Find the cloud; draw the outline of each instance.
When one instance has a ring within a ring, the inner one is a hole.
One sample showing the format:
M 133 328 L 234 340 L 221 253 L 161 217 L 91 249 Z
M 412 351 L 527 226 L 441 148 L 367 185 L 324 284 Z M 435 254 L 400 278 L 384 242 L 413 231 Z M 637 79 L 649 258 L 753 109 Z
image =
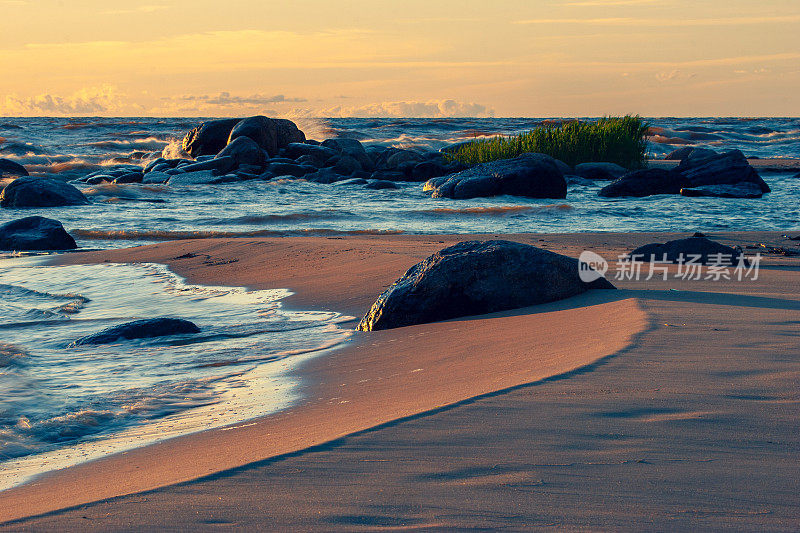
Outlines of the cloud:
M 410 117 L 433 118 L 494 116 L 494 111 L 481 104 L 460 102 L 450 99 L 421 102 L 417 101 L 400 101 L 375 103 L 358 106 L 337 106 L 319 111 L 319 116 L 332 117 L 389 118 Z
M 0 102 L 0 113 L 7 115 L 90 115 L 111 113 L 121 109 L 124 101 L 123 97 L 115 86 L 106 85 L 98 87 L 90 87 L 79 90 L 68 96 L 64 96 L 46 93 L 28 97 L 22 97 L 15 95 L 6 96 L 5 100 Z
M 306 98 L 287 98 L 281 94 L 271 96 L 267 96 L 256 94 L 249 96 L 238 96 L 232 95 L 228 92 L 221 92 L 218 96 L 201 95 L 203 96 L 190 95 L 185 95 L 177 98 L 180 100 L 191 102 L 196 102 L 209 105 L 224 106 L 261 105 L 279 103 L 292 103 L 307 102 Z M 164 99 L 171 99 L 169 96 Z
M 782 16 L 760 17 L 753 16 L 747 17 L 737 17 L 706 19 L 655 19 L 624 17 L 590 18 L 565 18 L 557 19 L 549 18 L 521 20 L 512 21 L 514 24 L 527 25 L 542 25 L 575 24 L 603 26 L 654 26 L 663 27 L 667 26 L 674 27 L 697 26 L 730 26 L 753 25 L 775 23 L 787 23 L 800 22 L 800 15 L 786 15 Z

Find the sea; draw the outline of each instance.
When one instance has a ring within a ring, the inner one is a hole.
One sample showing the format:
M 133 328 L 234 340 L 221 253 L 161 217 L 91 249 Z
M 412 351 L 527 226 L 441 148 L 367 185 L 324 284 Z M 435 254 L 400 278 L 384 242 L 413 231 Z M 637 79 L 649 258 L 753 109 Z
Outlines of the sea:
M 47 256 L 0 255 L 0 491 L 44 473 L 181 434 L 239 423 L 289 407 L 303 398 L 295 369 L 310 357 L 318 357 L 348 341 L 351 332 L 342 323 L 351 319 L 337 314 L 285 309 L 282 303 L 292 287 L 266 291 L 192 285 L 159 264 L 49 266 Z M 800 230 L 800 177 L 796 171 L 762 173 L 772 192 L 759 199 L 688 198 L 665 195 L 642 198 L 600 198 L 597 193 L 604 183 L 570 185 L 566 200 L 545 200 L 505 196 L 467 200 L 431 199 L 419 183 L 399 183 L 399 189 L 374 190 L 293 180 L 251 181 L 195 186 L 75 183 L 93 202 L 88 206 L 0 211 L 0 224 L 23 216 L 40 215 L 60 220 L 82 249 L 126 247 L 179 238 L 298 235 L 640 231 Z M 204 118 L 86 118 L 0 118 L 0 157 L 22 163 L 32 175 L 74 180 L 107 166 L 143 164 L 159 156 L 178 156 L 182 137 Z M 367 144 L 430 151 L 465 140 L 526 132 L 553 119 L 537 118 L 358 119 L 296 119 L 298 126 L 313 140 L 348 136 Z M 647 118 L 651 128 L 647 157 L 657 159 L 683 146 L 741 150 L 749 158 L 800 158 L 800 118 Z M 173 316 L 195 321 L 202 333 L 88 346 L 72 344 L 79 338 L 119 323 L 155 316 Z

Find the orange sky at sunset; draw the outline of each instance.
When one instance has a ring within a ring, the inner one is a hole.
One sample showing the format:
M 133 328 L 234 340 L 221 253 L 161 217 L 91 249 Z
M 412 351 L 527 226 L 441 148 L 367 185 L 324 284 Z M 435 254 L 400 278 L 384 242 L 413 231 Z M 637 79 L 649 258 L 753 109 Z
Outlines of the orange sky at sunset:
M 0 80 L 0 115 L 227 116 L 259 113 L 277 116 L 589 116 L 632 113 L 648 116 L 800 116 L 800 4 L 797 0 L 731 1 L 648 0 L 454 1 L 325 1 L 279 2 L 252 0 L 132 0 L 128 2 L 89 0 L 0 0 L 0 61 L 4 74 Z

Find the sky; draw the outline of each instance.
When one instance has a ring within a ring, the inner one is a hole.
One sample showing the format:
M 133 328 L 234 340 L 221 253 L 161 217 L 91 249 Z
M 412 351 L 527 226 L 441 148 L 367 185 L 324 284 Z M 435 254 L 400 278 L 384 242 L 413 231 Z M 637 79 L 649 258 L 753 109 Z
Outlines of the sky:
M 422 116 L 564 117 L 633 114 L 649 116 L 799 116 L 800 110 L 800 0 L 479 0 L 281 0 L 0 0 L 0 116 L 274 116 L 377 117 Z

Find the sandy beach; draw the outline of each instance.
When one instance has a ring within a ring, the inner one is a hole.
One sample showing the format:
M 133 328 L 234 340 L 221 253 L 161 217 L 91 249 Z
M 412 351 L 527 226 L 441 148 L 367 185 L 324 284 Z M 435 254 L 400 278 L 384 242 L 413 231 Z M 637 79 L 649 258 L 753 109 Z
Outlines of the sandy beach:
M 769 254 L 763 258 L 757 281 L 615 281 L 618 291 L 596 291 L 551 304 L 388 331 L 356 334 L 348 345 L 307 362 L 298 371 L 305 400 L 289 410 L 229 428 L 184 436 L 45 475 L 26 485 L 0 493 L 0 519 L 9 530 L 52 530 L 209 529 L 220 527 L 328 530 L 526 528 L 795 530 L 800 527 L 798 381 L 800 377 L 800 283 L 798 258 Z M 380 293 L 411 266 L 440 248 L 465 239 L 503 238 L 531 244 L 574 257 L 587 248 L 611 259 L 644 243 L 669 241 L 676 234 L 594 234 L 444 235 L 214 239 L 166 242 L 144 247 L 63 255 L 59 262 L 161 262 L 193 283 L 291 289 L 295 294 L 284 301 L 288 308 L 333 310 L 360 318 Z M 792 245 L 778 232 L 710 234 L 721 243 L 746 247 Z

